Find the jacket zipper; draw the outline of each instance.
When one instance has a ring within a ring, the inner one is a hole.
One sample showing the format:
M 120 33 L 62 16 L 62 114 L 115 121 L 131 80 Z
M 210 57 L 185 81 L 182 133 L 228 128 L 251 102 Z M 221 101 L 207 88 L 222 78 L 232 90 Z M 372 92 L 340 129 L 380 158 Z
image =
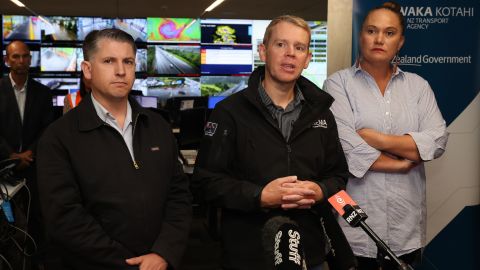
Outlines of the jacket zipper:
M 133 125 L 132 132 L 132 147 L 133 145 L 133 141 L 135 129 L 138 118 L 138 114 L 136 115 L 135 121 Z M 136 170 L 140 169 L 140 167 L 136 160 L 134 159 L 135 155 L 134 155 L 133 159 L 131 156 L 133 166 Z M 105 122 L 103 122 L 103 126 L 104 125 L 110 128 L 115 130 L 116 134 L 117 133 L 119 132 L 114 128 Z M 125 142 L 124 143 L 124 144 L 127 148 L 127 150 L 130 156 L 129 148 L 128 150 L 128 148 Z M 122 139 L 123 141 L 123 137 L 122 135 Z
M 132 133 L 132 145 L 133 157 L 132 159 L 134 168 L 137 170 L 141 168 L 140 167 L 135 159 L 135 153 L 133 145 L 134 145 L 135 131 L 135 130 L 137 123 L 139 115 L 138 112 L 135 118 L 135 119 L 135 120 L 133 124 Z

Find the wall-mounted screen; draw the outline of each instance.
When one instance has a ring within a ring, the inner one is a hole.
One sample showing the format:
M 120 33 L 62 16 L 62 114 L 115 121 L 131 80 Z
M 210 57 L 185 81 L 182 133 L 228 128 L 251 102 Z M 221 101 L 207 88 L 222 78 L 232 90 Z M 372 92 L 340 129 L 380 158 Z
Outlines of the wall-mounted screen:
M 107 28 L 113 28 L 114 26 L 114 19 L 109 18 L 91 17 L 78 17 L 78 29 L 77 36 L 79 40 L 84 40 L 86 35 L 93 30 L 99 30 Z
M 309 49 L 312 55 L 312 58 L 309 64 L 308 68 L 303 71 L 301 74 L 313 82 L 319 87 L 323 87 L 323 84 L 327 77 L 327 23 L 324 21 L 309 21 L 308 23 L 311 29 L 311 40 Z
M 146 96 L 155 96 L 161 99 L 167 99 L 171 97 L 182 96 L 200 96 L 200 77 L 148 77 L 145 81 L 147 88 Z
M 4 15 L 2 16 L 3 22 L 3 40 L 13 40 L 17 39 L 19 40 L 23 40 L 40 41 L 41 37 L 42 22 L 36 16 Z
M 157 108 L 158 106 L 158 102 L 157 97 L 147 96 L 142 96 L 137 95 L 133 96 L 142 107 L 147 108 Z
M 77 71 L 77 59 L 78 55 L 81 51 L 81 48 L 67 47 L 41 47 L 41 72 L 73 72 Z
M 253 59 L 252 58 L 252 50 L 251 46 L 220 46 L 208 45 L 206 46 L 202 45 L 201 50 L 201 74 L 212 75 L 248 74 L 252 72 Z
M 72 93 L 76 91 L 80 88 L 80 78 L 64 78 L 38 77 L 40 78 L 35 78 L 33 79 L 37 81 L 53 90 L 68 90 L 68 92 Z
M 147 20 L 144 18 L 126 19 L 122 19 L 118 18 L 113 21 L 113 27 L 119 29 L 120 29 L 130 34 L 136 42 L 146 42 L 147 40 Z
M 43 22 L 44 27 L 44 33 L 41 41 L 74 41 L 78 40 L 77 34 L 78 30 L 77 22 L 78 22 L 77 17 L 50 16 L 45 17 L 46 22 Z
M 196 45 L 185 45 L 182 44 L 178 45 L 148 45 L 148 74 L 171 75 L 183 74 L 192 75 L 196 75 L 200 74 L 200 46 Z
M 136 78 L 132 87 L 132 91 L 133 90 L 141 91 L 143 95 L 147 95 L 148 94 L 147 87 L 147 79 L 143 78 Z
M 227 44 L 231 45 L 240 44 L 252 44 L 252 20 L 239 20 L 217 19 L 208 19 L 206 20 L 202 20 L 201 25 L 201 44 L 217 44 L 222 45 Z
M 147 20 L 147 30 L 148 34 L 147 37 L 148 42 L 177 42 L 200 43 L 200 20 L 191 18 L 153 18 L 149 17 Z
M 142 48 L 138 48 L 136 54 L 136 72 L 146 72 L 147 70 L 147 49 Z
M 252 37 L 253 59 L 253 69 L 254 69 L 261 65 L 264 65 L 264 62 L 260 60 L 260 58 L 258 50 L 258 46 L 263 43 L 263 38 L 267 27 L 270 22 L 270 20 L 254 20 L 252 24 Z
M 202 96 L 228 96 L 237 92 L 247 87 L 248 83 L 249 76 L 202 76 L 200 81 L 201 83 L 201 92 Z

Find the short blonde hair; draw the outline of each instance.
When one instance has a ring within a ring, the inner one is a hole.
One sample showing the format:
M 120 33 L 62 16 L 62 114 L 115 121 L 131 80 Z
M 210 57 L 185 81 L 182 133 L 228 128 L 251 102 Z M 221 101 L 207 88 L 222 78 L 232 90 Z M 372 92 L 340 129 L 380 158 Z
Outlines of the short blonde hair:
M 311 34 L 311 30 L 307 22 L 303 19 L 299 17 L 291 15 L 282 15 L 278 17 L 277 17 L 270 22 L 266 29 L 263 40 L 263 45 L 267 45 L 270 39 L 272 34 L 273 28 L 275 26 L 281 22 L 287 22 L 299 27 L 303 29 L 308 32 L 309 38 L 309 42 L 310 44 Z

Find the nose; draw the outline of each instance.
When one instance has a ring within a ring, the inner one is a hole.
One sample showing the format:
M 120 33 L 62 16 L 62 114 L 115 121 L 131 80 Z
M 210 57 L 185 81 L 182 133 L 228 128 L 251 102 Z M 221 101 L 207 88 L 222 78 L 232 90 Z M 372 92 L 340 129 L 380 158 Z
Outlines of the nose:
M 294 56 L 295 54 L 295 50 L 294 45 L 287 45 L 285 50 L 285 54 L 288 56 Z
M 118 76 L 125 76 L 126 72 L 125 64 L 121 62 L 120 62 L 118 63 L 117 64 L 115 70 L 115 74 Z
M 375 37 L 374 42 L 377 44 L 383 44 L 384 42 L 385 35 L 384 37 L 383 33 L 378 33 Z

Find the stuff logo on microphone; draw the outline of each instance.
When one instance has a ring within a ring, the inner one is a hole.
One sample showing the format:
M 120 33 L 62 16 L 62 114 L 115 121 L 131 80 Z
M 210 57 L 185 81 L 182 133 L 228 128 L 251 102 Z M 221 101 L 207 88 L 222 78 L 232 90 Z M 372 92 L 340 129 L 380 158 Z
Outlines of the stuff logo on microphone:
M 298 265 L 301 265 L 301 257 L 299 253 L 299 251 L 300 235 L 298 231 L 290 230 L 288 231 L 289 241 L 289 260 L 293 262 Z
M 288 260 L 289 260 L 298 265 L 301 265 L 302 260 L 299 251 L 300 240 L 300 236 L 299 232 L 295 230 L 289 229 L 287 234 L 288 238 Z M 275 267 L 283 262 L 282 254 L 279 249 L 280 247 L 280 243 L 282 239 L 283 232 L 279 231 L 275 237 L 274 252 L 274 261 Z
M 282 235 L 282 231 L 278 231 L 278 232 L 275 236 L 274 253 L 274 261 L 275 267 L 283 262 L 282 257 L 282 255 L 279 249 L 280 244 Z

